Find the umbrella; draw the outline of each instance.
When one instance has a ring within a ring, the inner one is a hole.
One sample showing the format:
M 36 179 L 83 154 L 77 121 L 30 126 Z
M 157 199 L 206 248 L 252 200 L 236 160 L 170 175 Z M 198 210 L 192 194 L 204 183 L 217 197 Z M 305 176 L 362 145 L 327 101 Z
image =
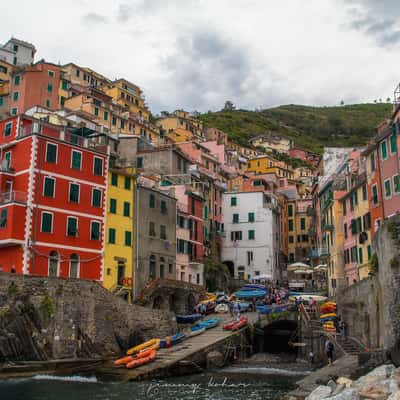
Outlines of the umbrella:
M 304 270 L 298 269 L 300 270 L 296 270 L 295 269 L 294 274 L 311 274 L 312 272 L 312 270 Z
M 309 267 L 311 266 L 301 262 L 296 262 L 294 263 L 289 265 L 287 268 L 289 271 L 292 271 L 298 268 L 311 268 Z
M 327 265 L 325 264 L 320 264 L 314 268 L 314 270 L 319 271 L 327 270 Z

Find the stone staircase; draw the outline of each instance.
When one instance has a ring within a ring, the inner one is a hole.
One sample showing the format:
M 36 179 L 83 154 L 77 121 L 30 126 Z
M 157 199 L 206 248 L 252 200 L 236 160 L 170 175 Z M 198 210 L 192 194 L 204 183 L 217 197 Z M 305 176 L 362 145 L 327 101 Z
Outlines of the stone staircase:
M 365 351 L 365 347 L 364 347 L 354 339 L 350 337 L 343 337 L 339 335 L 335 335 L 335 340 L 337 343 L 343 350 L 346 354 L 353 355 L 357 355 L 364 351 Z

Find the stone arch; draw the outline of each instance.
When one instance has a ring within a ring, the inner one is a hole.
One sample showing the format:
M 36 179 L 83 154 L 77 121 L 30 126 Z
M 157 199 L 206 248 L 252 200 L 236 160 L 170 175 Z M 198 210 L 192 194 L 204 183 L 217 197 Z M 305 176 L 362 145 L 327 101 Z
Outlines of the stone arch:
M 161 309 L 163 308 L 164 300 L 162 296 L 161 295 L 157 295 L 154 299 L 152 308 L 155 309 Z
M 298 326 L 298 322 L 294 320 L 280 319 L 282 320 L 277 320 L 270 323 L 264 328 L 264 351 L 272 353 L 286 352 L 293 351 L 293 349 L 288 342 L 296 340 L 296 335 Z

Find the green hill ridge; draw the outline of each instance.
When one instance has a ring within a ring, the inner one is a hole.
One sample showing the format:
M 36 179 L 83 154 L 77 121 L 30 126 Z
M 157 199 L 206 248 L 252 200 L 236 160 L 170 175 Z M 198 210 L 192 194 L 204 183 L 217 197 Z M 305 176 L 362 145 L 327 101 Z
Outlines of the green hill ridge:
M 270 132 L 275 134 L 294 139 L 295 145 L 321 154 L 324 146 L 344 147 L 349 146 L 363 146 L 375 134 L 377 125 L 390 115 L 392 108 L 391 103 L 367 103 L 359 104 L 327 107 L 315 107 L 299 105 L 286 105 L 258 111 L 250 111 L 241 109 L 229 111 L 224 110 L 202 114 L 199 117 L 206 127 L 215 127 L 227 133 L 232 140 L 243 145 L 248 145 L 248 140 L 253 137 Z

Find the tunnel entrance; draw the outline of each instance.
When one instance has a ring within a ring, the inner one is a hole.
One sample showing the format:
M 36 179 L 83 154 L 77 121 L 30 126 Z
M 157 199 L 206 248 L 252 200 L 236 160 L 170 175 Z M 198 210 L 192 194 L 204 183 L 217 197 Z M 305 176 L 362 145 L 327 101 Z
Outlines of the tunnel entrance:
M 257 328 L 255 332 L 255 349 L 257 352 L 278 353 L 293 353 L 297 350 L 291 346 L 289 343 L 297 341 L 297 329 L 298 325 L 297 321 L 289 320 L 279 320 L 270 323 L 265 328 Z

